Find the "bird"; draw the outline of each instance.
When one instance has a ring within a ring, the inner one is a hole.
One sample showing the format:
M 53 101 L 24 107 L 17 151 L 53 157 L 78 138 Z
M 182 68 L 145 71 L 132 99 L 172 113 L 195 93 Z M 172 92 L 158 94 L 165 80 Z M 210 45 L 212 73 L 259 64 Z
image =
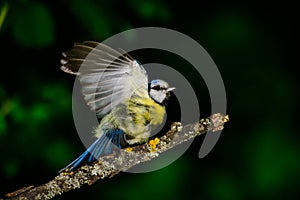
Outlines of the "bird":
M 175 87 L 170 87 L 166 81 L 159 79 L 148 81 L 147 73 L 143 66 L 136 60 L 123 50 L 116 50 L 102 43 L 94 41 L 85 41 L 81 42 L 76 42 L 70 50 L 62 53 L 63 57 L 60 61 L 62 71 L 78 76 L 82 87 L 81 91 L 87 104 L 96 115 L 100 122 L 93 132 L 96 140 L 81 155 L 68 165 L 58 172 L 72 172 L 85 161 L 89 164 L 104 155 L 110 154 L 114 150 L 145 143 L 147 142 L 153 130 L 162 123 L 166 114 L 166 103 Z

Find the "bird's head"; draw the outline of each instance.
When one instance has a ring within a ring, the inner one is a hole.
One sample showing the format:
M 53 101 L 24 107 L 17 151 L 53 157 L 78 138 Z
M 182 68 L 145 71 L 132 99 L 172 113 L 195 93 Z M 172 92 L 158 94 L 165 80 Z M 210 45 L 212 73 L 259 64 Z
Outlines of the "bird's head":
M 160 104 L 164 104 L 164 103 L 168 98 L 170 95 L 170 91 L 174 90 L 176 88 L 174 87 L 169 87 L 169 84 L 166 82 L 162 80 L 156 79 L 157 80 L 152 80 L 150 84 L 149 85 L 149 94 L 151 98 L 155 101 Z

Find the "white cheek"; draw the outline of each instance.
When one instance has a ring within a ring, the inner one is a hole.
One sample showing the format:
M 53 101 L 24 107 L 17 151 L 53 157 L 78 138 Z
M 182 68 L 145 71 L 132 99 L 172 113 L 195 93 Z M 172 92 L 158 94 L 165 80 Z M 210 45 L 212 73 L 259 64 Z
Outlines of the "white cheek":
M 165 100 L 166 94 L 165 93 L 156 91 L 157 90 L 150 90 L 150 96 L 156 101 L 160 103 L 163 102 L 164 98 Z
M 149 93 L 152 98 L 155 94 L 155 92 L 151 89 Z

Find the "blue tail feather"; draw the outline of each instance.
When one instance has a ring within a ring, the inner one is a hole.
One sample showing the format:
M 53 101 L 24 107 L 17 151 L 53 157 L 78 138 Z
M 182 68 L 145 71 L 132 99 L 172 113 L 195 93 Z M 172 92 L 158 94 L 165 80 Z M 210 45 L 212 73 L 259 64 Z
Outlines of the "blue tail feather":
M 113 149 L 117 148 L 121 148 L 124 144 L 123 139 L 124 132 L 122 130 L 118 129 L 114 129 L 112 130 L 107 130 L 107 132 L 100 137 L 82 154 L 72 162 L 64 168 L 59 171 L 59 173 L 65 171 L 72 171 L 80 165 L 83 161 L 87 160 L 87 163 L 91 163 L 97 159 L 101 156 L 112 153 Z

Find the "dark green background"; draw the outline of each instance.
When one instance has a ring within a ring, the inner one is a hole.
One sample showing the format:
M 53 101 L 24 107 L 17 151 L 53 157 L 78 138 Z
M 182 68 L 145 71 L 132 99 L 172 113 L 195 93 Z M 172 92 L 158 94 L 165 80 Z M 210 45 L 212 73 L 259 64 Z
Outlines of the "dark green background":
M 300 178 L 299 129 L 296 109 L 299 101 L 298 65 L 297 61 L 298 53 L 296 42 L 299 36 L 294 32 L 298 24 L 296 6 L 285 3 L 205 3 L 196 4 L 188 1 L 141 1 L 137 0 L 115 1 L 68 0 L 58 1 L 34 1 L 26 0 L 6 1 L 0 0 L 0 47 L 1 51 L 0 96 L 0 150 L 1 154 L 0 177 L 0 196 L 25 186 L 41 184 L 51 179 L 59 170 L 82 152 L 84 148 L 75 130 L 72 117 L 71 96 L 74 77 L 60 71 L 61 52 L 70 48 L 73 42 L 87 40 L 101 41 L 121 31 L 137 27 L 152 26 L 171 28 L 192 37 L 206 49 L 217 65 L 223 77 L 228 99 L 228 111 L 231 121 L 226 126 L 217 144 L 207 157 L 199 160 L 198 152 L 204 136 L 195 139 L 191 147 L 182 157 L 166 168 L 151 173 L 137 174 L 122 173 L 110 179 L 98 181 L 95 185 L 67 193 L 56 199 L 72 199 L 82 197 L 89 199 L 145 199 L 183 199 L 190 196 L 196 199 L 295 199 L 299 190 Z M 210 104 L 205 84 L 179 56 L 153 51 L 134 52 L 141 62 L 160 62 L 172 66 L 183 73 L 193 84 L 198 94 L 201 107 L 201 118 L 209 114 Z

